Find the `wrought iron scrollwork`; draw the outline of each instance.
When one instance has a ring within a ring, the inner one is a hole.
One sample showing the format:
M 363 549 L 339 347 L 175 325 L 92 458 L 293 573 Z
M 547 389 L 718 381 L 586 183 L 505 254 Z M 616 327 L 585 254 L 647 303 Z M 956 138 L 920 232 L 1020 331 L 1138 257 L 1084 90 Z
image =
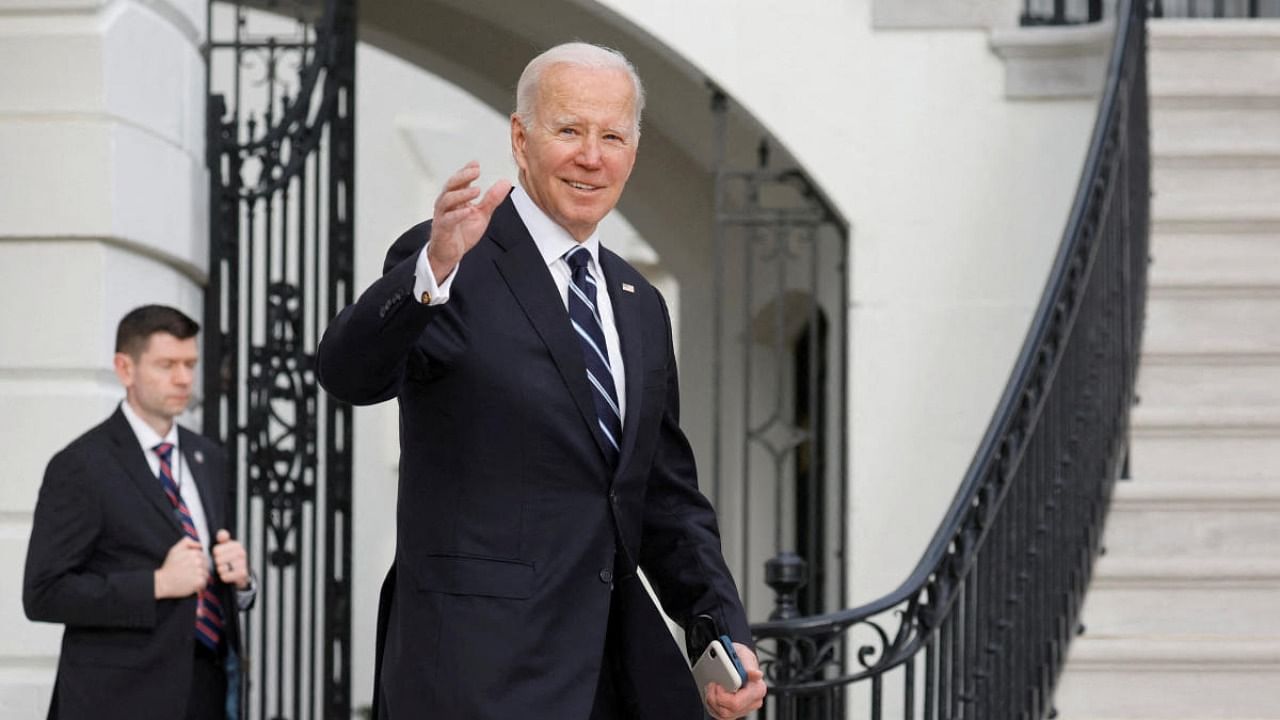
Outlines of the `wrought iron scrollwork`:
M 1124 464 L 1145 298 L 1149 189 L 1144 0 L 1121 0 L 1116 44 L 1084 173 L 1054 267 L 1004 395 L 953 502 L 912 576 L 892 593 L 866 605 L 835 613 L 772 620 L 752 626 L 772 687 L 769 711 L 781 718 L 836 718 L 865 701 L 871 718 L 1043 718 L 1051 713 L 1053 685 L 1063 666 L 1099 545 L 1112 487 Z
M 249 10 L 244 3 L 209 0 L 207 155 L 210 174 L 210 282 L 206 295 L 205 432 L 224 440 L 237 475 L 241 535 L 260 574 L 258 609 L 245 624 L 248 714 L 259 718 L 350 717 L 351 409 L 318 390 L 313 350 L 329 317 L 350 301 L 353 261 L 353 195 L 355 4 L 353 0 L 290 4 L 298 19 Z M 268 9 L 283 13 L 281 3 L 266 3 Z

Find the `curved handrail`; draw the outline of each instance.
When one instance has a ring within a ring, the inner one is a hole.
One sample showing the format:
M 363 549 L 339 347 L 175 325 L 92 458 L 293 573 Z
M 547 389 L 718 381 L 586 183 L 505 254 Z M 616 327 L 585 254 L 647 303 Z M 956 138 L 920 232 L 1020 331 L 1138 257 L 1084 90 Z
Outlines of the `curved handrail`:
M 1085 341 L 1095 353 L 1112 351 L 1118 372 L 1115 397 L 1101 398 L 1115 404 L 1114 436 L 1098 439 L 1104 447 L 1107 474 L 1114 474 L 1123 459 L 1145 291 L 1148 161 L 1147 156 L 1143 0 L 1122 0 L 1118 6 L 1116 34 L 1096 123 L 1066 228 L 1043 294 L 1005 390 L 961 484 L 942 521 L 911 575 L 892 592 L 861 606 L 827 614 L 758 623 L 752 629 L 757 640 L 778 642 L 767 668 L 775 693 L 787 697 L 826 691 L 886 673 L 913 658 L 924 644 L 936 641 L 935 632 L 965 591 L 964 584 L 1013 484 L 1012 479 L 1032 441 L 1066 356 Z M 843 634 L 855 626 L 873 633 L 881 642 L 859 647 L 856 671 L 835 659 Z M 1097 326 L 1072 336 L 1087 301 L 1099 309 Z M 896 632 L 889 632 L 875 619 L 896 608 L 902 619 Z M 1066 479 L 1058 477 L 1045 493 L 1076 492 Z M 1107 291 L 1107 302 L 1127 293 L 1119 310 L 1092 296 Z M 1122 211 L 1115 212 L 1118 192 L 1125 192 Z M 1027 583 L 1025 577 L 1008 580 L 1011 587 Z M 1041 516 L 1057 508 L 1031 508 Z M 1042 516 L 1035 532 L 1047 533 Z M 829 672 L 841 663 L 845 666 L 833 677 Z M 1089 550 L 1097 550 L 1095 532 Z M 1105 516 L 1105 503 L 1094 524 Z

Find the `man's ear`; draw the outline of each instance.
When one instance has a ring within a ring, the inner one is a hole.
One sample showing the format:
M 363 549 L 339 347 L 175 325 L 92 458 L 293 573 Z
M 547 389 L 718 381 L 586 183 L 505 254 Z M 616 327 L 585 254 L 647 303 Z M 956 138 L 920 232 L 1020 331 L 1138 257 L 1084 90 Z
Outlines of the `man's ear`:
M 128 353 L 118 352 L 114 354 L 113 363 L 113 368 L 116 375 L 122 386 L 127 390 L 132 386 L 135 366 L 134 360 Z
M 525 169 L 526 165 L 525 156 L 527 144 L 527 132 L 520 118 L 516 113 L 511 114 L 511 142 L 513 158 L 521 171 Z

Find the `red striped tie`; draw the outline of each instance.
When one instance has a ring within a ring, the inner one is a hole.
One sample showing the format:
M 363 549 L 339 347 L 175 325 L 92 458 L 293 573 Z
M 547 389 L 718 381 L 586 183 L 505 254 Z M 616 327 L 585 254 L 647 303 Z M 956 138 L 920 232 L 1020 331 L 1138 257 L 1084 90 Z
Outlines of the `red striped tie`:
M 211 572 L 206 585 L 199 593 L 195 623 L 195 634 L 197 639 L 209 649 L 217 651 L 221 641 L 224 616 L 221 604 L 212 589 L 216 581 Z M 199 537 L 188 509 L 181 497 L 178 485 L 174 479 L 171 461 L 171 457 L 174 446 L 170 443 L 162 443 L 153 448 L 160 460 L 159 474 L 165 493 L 179 514 L 183 530 L 187 537 L 200 542 Z

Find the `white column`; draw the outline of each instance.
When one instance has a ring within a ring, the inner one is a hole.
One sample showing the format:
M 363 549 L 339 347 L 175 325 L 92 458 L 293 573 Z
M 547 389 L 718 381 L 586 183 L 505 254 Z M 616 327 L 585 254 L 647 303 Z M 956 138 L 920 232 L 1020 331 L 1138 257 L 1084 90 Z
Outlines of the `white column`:
M 20 590 L 32 512 L 46 463 L 57 450 L 107 416 L 122 394 L 110 370 L 116 322 L 132 307 L 151 302 L 175 305 L 199 319 L 207 260 L 207 181 L 204 169 L 204 65 L 198 46 L 204 35 L 204 0 L 0 0 L 0 227 L 0 479 L 0 626 L 0 718 L 45 718 L 59 649 L 60 626 L 31 623 L 24 618 Z

